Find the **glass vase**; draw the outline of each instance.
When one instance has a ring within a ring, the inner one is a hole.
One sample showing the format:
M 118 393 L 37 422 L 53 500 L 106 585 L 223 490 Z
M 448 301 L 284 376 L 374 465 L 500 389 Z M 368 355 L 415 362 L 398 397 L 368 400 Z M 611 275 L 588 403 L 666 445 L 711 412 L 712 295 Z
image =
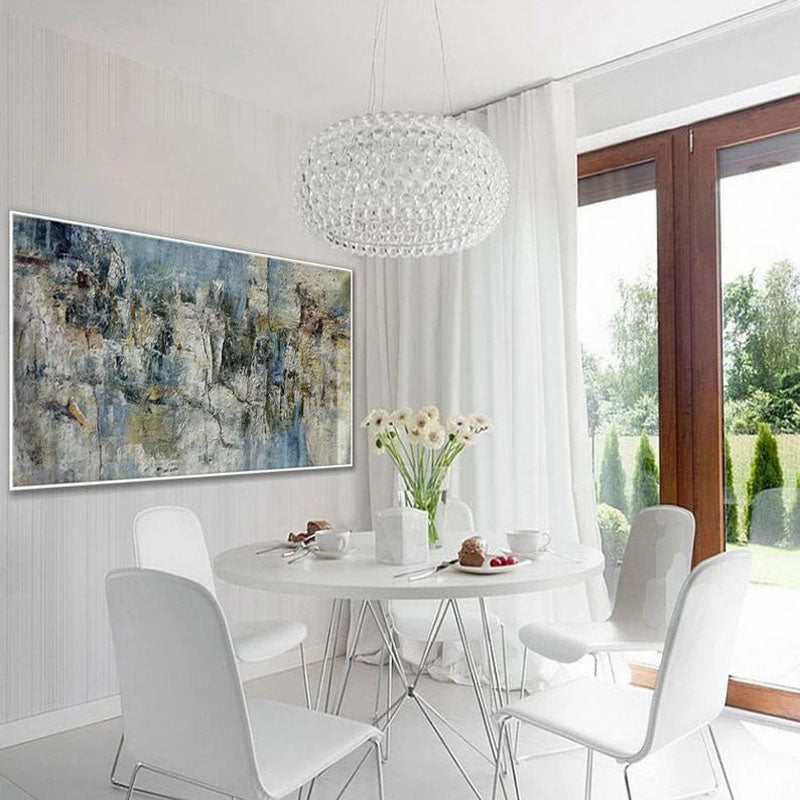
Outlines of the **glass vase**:
M 425 511 L 428 516 L 428 541 L 430 549 L 440 549 L 443 545 L 441 534 L 441 525 L 443 521 L 443 511 L 447 493 L 446 490 L 440 490 L 433 493 L 428 497 L 422 497 L 406 489 L 398 491 L 399 505 L 415 508 Z

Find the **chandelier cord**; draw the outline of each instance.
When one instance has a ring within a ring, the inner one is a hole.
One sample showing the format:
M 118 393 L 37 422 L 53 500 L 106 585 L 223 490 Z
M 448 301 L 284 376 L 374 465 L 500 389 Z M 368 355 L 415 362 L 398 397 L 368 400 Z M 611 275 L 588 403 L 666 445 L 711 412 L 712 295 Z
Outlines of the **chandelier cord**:
M 386 32 L 385 18 L 388 17 L 388 0 L 378 0 L 376 7 L 376 18 L 373 41 L 369 87 L 367 109 L 370 113 L 374 111 L 377 99 L 377 60 L 380 37 L 382 29 Z M 385 87 L 385 53 L 386 49 L 384 36 L 384 62 L 382 83 Z M 381 93 L 381 106 L 383 102 L 383 87 Z
M 453 106 L 451 97 L 443 33 L 438 3 L 438 0 L 433 0 L 433 6 L 439 41 L 442 67 L 442 79 L 443 83 L 442 92 L 442 114 L 452 113 Z

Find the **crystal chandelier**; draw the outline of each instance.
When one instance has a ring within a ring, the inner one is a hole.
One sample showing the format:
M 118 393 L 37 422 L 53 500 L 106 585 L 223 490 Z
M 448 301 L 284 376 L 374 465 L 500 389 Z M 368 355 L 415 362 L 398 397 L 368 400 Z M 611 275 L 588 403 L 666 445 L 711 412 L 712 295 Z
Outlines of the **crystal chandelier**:
M 501 220 L 508 202 L 509 190 L 508 172 L 501 155 L 487 135 L 464 119 L 419 113 L 378 111 L 338 122 L 317 135 L 304 150 L 296 177 L 296 201 L 299 214 L 308 227 L 333 245 L 358 254 L 379 257 L 417 257 L 452 253 L 474 246 L 486 238 Z M 381 24 L 387 18 L 385 0 L 379 8 L 373 52 L 373 66 L 370 87 L 370 109 L 375 99 L 375 68 Z M 436 0 L 434 5 L 442 57 L 444 96 L 449 97 L 444 49 Z

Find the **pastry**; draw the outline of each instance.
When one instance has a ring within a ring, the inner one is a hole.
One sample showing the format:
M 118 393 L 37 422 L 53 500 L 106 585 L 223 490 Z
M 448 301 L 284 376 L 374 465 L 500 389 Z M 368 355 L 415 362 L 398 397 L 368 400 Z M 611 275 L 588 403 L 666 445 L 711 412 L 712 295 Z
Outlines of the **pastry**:
M 320 530 L 329 530 L 333 527 L 331 525 L 328 521 L 322 520 L 312 520 L 307 522 L 307 534 L 314 534 Z
M 464 566 L 477 567 L 483 566 L 487 550 L 485 541 L 480 536 L 473 536 L 463 541 L 459 554 L 459 563 Z

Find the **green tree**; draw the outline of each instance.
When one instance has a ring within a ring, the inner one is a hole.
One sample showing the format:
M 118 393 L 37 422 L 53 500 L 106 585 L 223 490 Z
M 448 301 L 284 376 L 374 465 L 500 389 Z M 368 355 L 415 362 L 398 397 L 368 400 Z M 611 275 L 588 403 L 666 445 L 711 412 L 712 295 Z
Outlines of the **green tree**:
M 783 538 L 785 511 L 781 491 L 769 491 L 783 488 L 783 474 L 777 448 L 777 441 L 768 424 L 762 422 L 758 428 L 758 433 L 747 486 L 747 505 L 745 509 L 745 534 L 748 540 L 755 539 L 762 543 L 775 544 Z M 754 506 L 758 503 L 758 530 L 754 530 Z
M 619 304 L 610 321 L 611 343 L 616 364 L 615 377 L 615 389 L 624 409 L 633 409 L 643 396 L 655 398 L 658 394 L 658 372 L 657 302 L 656 281 L 651 273 L 630 282 L 620 281 L 618 285 Z
M 633 481 L 631 504 L 631 512 L 633 517 L 645 508 L 655 505 L 659 502 L 659 473 L 655 455 L 646 432 L 642 432 L 636 454 Z
M 795 482 L 795 497 L 790 517 L 788 533 L 788 544 L 793 547 L 800 548 L 800 472 L 798 472 Z
M 625 488 L 626 478 L 620 453 L 618 434 L 616 428 L 612 428 L 607 437 L 605 444 L 600 475 L 599 501 L 617 509 L 627 516 L 628 507 L 626 497 Z
M 726 541 L 730 543 L 735 543 L 739 541 L 738 522 L 738 508 L 734 482 L 733 464 L 732 459 L 729 440 L 726 435 L 724 439 L 724 472 L 725 494 L 724 500 L 725 504 L 725 519 Z
M 740 401 L 747 399 L 756 385 L 756 376 L 753 362 L 756 355 L 756 338 L 759 321 L 758 294 L 755 285 L 754 270 L 747 274 L 740 275 L 723 287 L 723 312 L 724 368 L 727 400 Z

